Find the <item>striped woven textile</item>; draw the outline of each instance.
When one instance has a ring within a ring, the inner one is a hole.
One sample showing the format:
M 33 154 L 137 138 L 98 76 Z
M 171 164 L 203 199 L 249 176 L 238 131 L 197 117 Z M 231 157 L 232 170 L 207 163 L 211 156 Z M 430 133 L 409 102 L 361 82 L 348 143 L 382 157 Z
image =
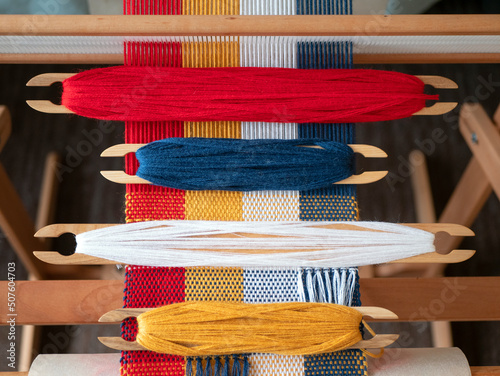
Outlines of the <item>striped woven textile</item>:
M 154 268 L 130 266 L 127 270 L 124 295 L 124 307 L 152 307 L 189 300 L 220 300 L 252 303 L 292 301 L 322 301 L 319 275 L 330 274 L 339 304 L 360 305 L 356 269 L 344 270 L 325 270 L 210 268 Z M 190 192 L 147 185 L 127 185 L 125 212 L 127 222 L 170 219 L 251 221 L 256 220 L 357 220 L 358 212 L 354 186 L 334 185 L 327 189 L 305 192 L 268 191 L 264 192 Z M 129 40 L 125 45 L 125 65 L 145 66 L 145 75 L 149 66 L 205 67 L 252 66 L 303 68 L 349 68 L 352 64 L 351 44 L 318 40 L 275 37 L 177 37 L 173 38 L 151 38 L 151 42 Z M 168 137 L 280 138 L 321 137 L 352 144 L 354 137 L 352 124 L 298 124 L 223 122 L 126 122 L 125 127 L 125 142 L 130 143 L 146 143 Z M 350 13 L 351 3 L 347 0 L 124 0 L 125 14 L 335 14 Z M 336 375 L 366 375 L 366 359 L 359 350 L 348 350 L 320 356 L 286 357 L 267 354 L 249 354 L 250 372 L 252 376 L 272 374 L 305 376 Z M 184 375 L 186 371 L 186 360 L 180 357 L 142 352 L 122 352 L 121 375 Z M 122 326 L 122 336 L 127 339 L 133 339 L 137 330 L 135 320 L 130 320 Z M 138 167 L 135 157 L 130 155 L 126 159 L 126 172 L 133 175 Z M 311 280 L 303 296 L 299 294 L 299 285 L 307 285 L 307 275 Z M 348 278 L 355 282 L 349 290 Z M 333 279 L 333 274 L 343 277 Z
M 298 280 L 303 277 L 300 270 L 272 268 L 264 269 L 220 268 L 159 268 L 128 266 L 126 273 L 124 308 L 155 307 L 185 301 L 223 301 L 253 303 L 269 303 L 302 301 L 298 293 Z M 367 370 L 366 360 L 360 350 L 347 350 L 333 353 L 310 356 L 287 356 L 268 354 L 248 354 L 250 376 L 276 375 L 291 376 L 350 375 L 365 375 Z M 182 357 L 162 354 L 146 351 L 123 351 L 121 361 L 121 375 L 167 375 L 184 376 L 186 372 L 186 360 Z M 348 279 L 354 278 L 355 288 L 349 293 L 338 297 L 337 303 L 344 304 L 360 305 L 357 281 L 357 270 L 341 270 L 339 285 L 346 285 Z M 134 340 L 137 330 L 137 323 L 135 319 L 128 319 L 122 326 L 122 337 L 128 340 Z M 345 291 L 344 286 L 334 286 L 334 290 L 339 293 Z M 321 270 L 322 273 L 334 274 L 338 270 Z M 203 376 L 213 376 L 204 372 Z M 307 297 L 307 301 L 315 300 Z

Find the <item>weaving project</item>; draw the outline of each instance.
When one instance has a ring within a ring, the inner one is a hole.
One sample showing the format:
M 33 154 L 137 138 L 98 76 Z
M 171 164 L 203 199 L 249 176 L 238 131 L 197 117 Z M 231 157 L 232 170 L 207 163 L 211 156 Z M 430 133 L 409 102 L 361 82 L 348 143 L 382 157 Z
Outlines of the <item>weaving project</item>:
M 332 283 L 332 302 L 349 305 L 360 305 L 356 269 L 326 270 L 211 268 L 157 268 L 131 266 L 127 268 L 124 299 L 124 307 L 155 307 L 176 302 L 199 300 L 236 301 L 250 303 L 267 303 L 291 301 L 328 301 L 323 292 L 321 274 L 328 274 Z M 209 191 L 190 192 L 148 185 L 128 185 L 126 199 L 126 222 L 171 219 L 250 221 L 263 220 L 357 220 L 358 212 L 354 188 L 350 186 L 336 186 L 307 192 L 289 191 L 233 192 Z M 280 37 L 228 37 L 224 38 L 183 38 L 169 42 L 127 42 L 125 46 L 125 61 L 127 65 L 140 66 L 212 67 L 263 66 L 298 68 L 350 68 L 352 61 L 350 43 L 307 42 L 303 43 L 291 42 L 284 44 Z M 353 143 L 353 126 L 349 124 L 284 124 L 225 122 L 186 123 L 176 122 L 127 122 L 125 126 L 125 142 L 130 143 L 147 143 L 169 137 L 208 137 L 253 139 L 262 138 L 323 138 L 345 143 Z M 350 12 L 350 1 L 275 0 L 271 1 L 227 0 L 209 2 L 172 0 L 142 1 L 125 0 L 125 14 L 336 14 Z M 247 356 L 250 375 L 318 376 L 323 375 L 366 375 L 366 360 L 360 350 L 347 350 L 333 353 L 310 356 L 284 356 L 264 354 L 251 354 Z M 133 352 L 122 353 L 121 375 L 160 375 L 183 376 L 189 368 L 199 370 L 201 376 L 210 376 L 206 367 L 202 370 L 196 367 L 198 360 L 143 351 Z M 123 326 L 123 338 L 133 339 L 137 331 L 136 320 L 128 320 Z M 135 174 L 137 169 L 135 157 L 128 155 L 126 162 L 126 173 Z M 237 368 L 231 367 L 226 375 L 236 376 Z
M 185 301 L 219 301 L 253 303 L 265 303 L 311 301 L 328 302 L 319 292 L 321 283 L 317 276 L 310 273 L 295 269 L 192 268 L 159 268 L 128 266 L 126 275 L 124 306 L 129 308 L 154 307 Z M 366 360 L 359 350 L 347 350 L 333 353 L 307 356 L 285 356 L 262 354 L 248 354 L 249 373 L 256 375 L 254 367 L 261 370 L 262 362 L 273 362 L 271 367 L 286 375 L 294 374 L 307 376 L 314 375 L 322 370 L 331 374 L 356 375 L 363 374 L 366 370 Z M 122 355 L 122 375 L 147 375 L 153 373 L 183 376 L 186 368 L 186 360 L 182 357 L 142 351 L 125 351 Z M 360 305 L 358 279 L 356 269 L 318 269 L 317 271 L 331 276 L 332 288 L 336 293 L 332 303 L 356 306 Z M 122 337 L 127 340 L 134 340 L 137 333 L 137 320 L 128 318 L 122 327 Z M 299 295 L 299 284 L 309 286 L 303 295 Z M 284 363 L 287 358 L 290 362 L 282 370 L 278 365 Z M 195 359 L 187 359 L 192 362 L 196 363 Z

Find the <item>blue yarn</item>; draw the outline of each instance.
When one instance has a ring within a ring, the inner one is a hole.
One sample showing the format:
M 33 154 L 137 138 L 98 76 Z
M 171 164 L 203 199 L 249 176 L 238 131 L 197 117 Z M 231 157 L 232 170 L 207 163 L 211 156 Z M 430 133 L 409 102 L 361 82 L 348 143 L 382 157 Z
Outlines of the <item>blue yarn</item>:
M 299 190 L 303 191 L 325 187 L 329 187 L 334 183 L 347 178 L 352 175 L 353 153 L 351 148 L 344 144 L 323 139 L 269 140 L 265 139 L 251 140 L 207 138 L 170 138 L 146 144 L 135 153 L 140 165 L 136 175 L 156 185 L 186 190 L 216 190 L 239 191 L 278 190 Z M 317 145 L 323 149 L 303 147 L 299 145 Z
M 230 360 L 229 356 L 225 356 L 224 358 L 222 371 L 221 376 L 230 376 L 229 373 L 229 366 Z
M 238 355 L 233 355 L 233 363 L 232 372 L 232 376 L 240 376 L 241 370 L 240 360 Z
M 243 355 L 244 364 L 243 367 L 243 372 L 242 376 L 249 376 L 249 369 L 250 367 L 248 357 L 247 355 Z
M 196 367 L 195 376 L 203 376 L 202 358 L 201 357 L 197 357 L 196 360 Z
M 214 376 L 220 376 L 221 364 L 221 358 L 220 356 L 216 356 L 215 359 L 214 372 Z
M 187 357 L 186 360 L 186 376 L 192 376 L 192 359 L 191 357 Z
M 211 368 L 211 358 L 209 357 L 206 358 L 206 363 L 204 371 L 204 376 L 211 376 L 212 371 Z

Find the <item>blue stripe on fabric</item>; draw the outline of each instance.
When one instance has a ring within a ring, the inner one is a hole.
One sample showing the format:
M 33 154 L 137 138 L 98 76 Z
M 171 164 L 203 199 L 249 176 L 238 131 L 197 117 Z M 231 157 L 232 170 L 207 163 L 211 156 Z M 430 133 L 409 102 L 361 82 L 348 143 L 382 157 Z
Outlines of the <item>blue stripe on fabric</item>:
M 299 298 L 297 280 L 297 271 L 294 269 L 244 269 L 244 303 L 267 303 L 290 302 L 295 302 L 300 301 Z
M 351 205 L 356 205 L 356 191 L 354 186 L 346 185 L 336 185 L 331 188 L 304 192 L 300 192 L 300 220 L 356 220 L 352 214 Z M 307 69 L 315 68 L 319 69 L 334 68 L 351 69 L 353 64 L 352 51 L 352 44 L 345 42 L 336 43 L 318 42 L 298 43 L 298 68 Z M 359 350 L 348 350 L 329 354 L 324 354 L 304 357 L 305 376 L 340 375 L 358 375 L 367 373 L 365 362 L 359 362 L 363 357 Z M 349 143 L 354 142 L 354 124 L 298 124 L 298 137 L 322 137 L 340 142 Z M 297 14 L 301 15 L 314 14 L 352 14 L 352 0 L 297 0 Z M 356 278 L 356 284 L 352 304 L 357 306 L 361 305 L 358 278 Z M 331 209 L 340 209 L 338 213 Z M 322 6 L 314 7 L 317 3 Z
M 352 0 L 297 0 L 297 14 L 302 15 L 322 15 L 333 14 L 337 15 L 346 14 L 352 14 Z
M 300 220 L 356 220 L 357 211 L 351 210 L 344 214 L 341 210 L 354 204 L 356 194 L 355 185 L 336 185 L 329 187 L 300 193 Z M 297 54 L 298 68 L 305 69 L 347 69 L 352 68 L 352 42 L 298 42 Z M 298 138 L 304 138 L 319 137 L 345 143 L 354 143 L 354 124 L 324 124 L 308 123 L 298 125 Z M 347 201 L 339 203 L 338 210 L 333 210 L 326 202 L 332 200 L 338 201 L 339 196 L 347 197 Z

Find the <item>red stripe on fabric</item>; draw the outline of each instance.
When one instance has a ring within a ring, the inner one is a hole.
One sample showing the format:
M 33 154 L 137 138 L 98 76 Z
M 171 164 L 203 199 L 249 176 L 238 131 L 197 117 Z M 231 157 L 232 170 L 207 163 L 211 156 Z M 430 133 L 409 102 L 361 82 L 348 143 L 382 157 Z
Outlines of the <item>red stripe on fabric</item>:
M 166 268 L 134 266 L 128 266 L 126 270 L 124 298 L 124 308 L 152 308 L 185 301 L 185 268 Z M 143 351 L 123 352 L 122 364 L 122 368 L 132 363 L 168 362 L 168 367 L 169 375 L 180 376 L 184 374 L 184 360 L 182 357 Z M 137 321 L 134 319 L 128 319 L 124 321 L 122 328 L 122 336 L 125 340 L 134 341 L 137 333 Z M 149 365 L 145 365 L 139 374 L 147 374 Z
M 132 198 L 142 201 L 136 205 L 127 205 L 126 213 L 127 221 L 174 219 L 184 219 L 184 203 L 185 195 L 183 191 L 149 185 L 139 185 L 133 184 L 126 187 L 127 196 L 130 201 Z M 134 66 L 159 66 L 182 67 L 182 48 L 181 43 L 173 42 L 169 43 L 159 42 L 152 43 L 146 42 L 127 42 L 124 47 L 125 57 L 125 65 Z M 168 137 L 184 137 L 183 122 L 125 122 L 125 143 L 147 143 Z M 135 174 L 138 166 L 137 160 L 133 154 L 125 156 L 125 171 L 129 174 Z
M 124 298 L 124 307 L 151 307 L 184 301 L 185 282 L 184 275 L 186 271 L 182 268 L 152 268 L 128 266 L 126 276 Z M 185 376 L 185 363 L 182 357 L 145 351 L 126 351 L 122 353 L 121 366 L 121 374 L 129 376 L 163 375 L 176 376 Z M 127 193 L 135 194 L 146 197 L 162 197 L 163 203 L 156 205 L 137 206 L 135 214 L 137 220 L 153 219 L 163 215 L 167 219 L 184 219 L 184 192 L 145 185 L 127 185 Z M 158 66 L 182 66 L 182 47 L 180 43 L 149 43 L 129 42 L 124 45 L 125 65 L 138 66 L 151 65 L 149 55 L 152 51 L 156 57 L 152 63 Z M 183 137 L 183 127 L 181 122 L 156 122 L 152 123 L 126 122 L 125 127 L 125 143 L 144 143 L 168 137 Z M 153 14 L 181 14 L 181 8 L 182 0 L 150 0 Z M 124 14 L 141 14 L 139 0 L 124 0 Z M 123 337 L 129 339 L 134 338 L 137 331 L 136 321 L 123 324 Z M 134 156 L 126 156 L 126 171 L 133 174 L 138 166 Z

